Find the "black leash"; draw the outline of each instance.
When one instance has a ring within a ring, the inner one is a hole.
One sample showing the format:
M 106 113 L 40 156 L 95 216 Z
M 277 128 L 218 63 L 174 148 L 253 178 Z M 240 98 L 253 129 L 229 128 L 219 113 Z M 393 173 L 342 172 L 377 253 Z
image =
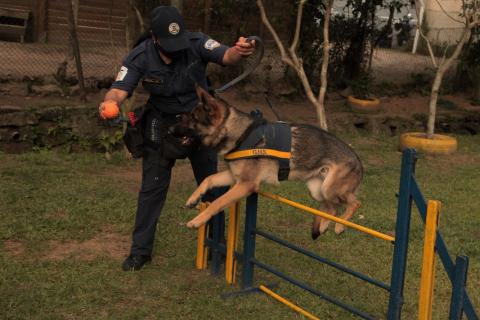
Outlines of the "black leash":
M 255 41 L 255 50 L 260 50 L 257 59 L 246 68 L 243 73 L 221 87 L 213 90 L 216 93 L 221 93 L 227 90 L 250 75 L 258 66 L 263 58 L 264 54 L 264 44 L 261 38 L 257 36 L 249 36 L 246 41 L 250 42 Z

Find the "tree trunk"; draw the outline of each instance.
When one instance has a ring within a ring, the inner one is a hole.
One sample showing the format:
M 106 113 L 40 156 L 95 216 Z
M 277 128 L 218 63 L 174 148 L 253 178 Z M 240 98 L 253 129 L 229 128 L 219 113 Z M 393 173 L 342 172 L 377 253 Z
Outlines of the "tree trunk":
M 326 6 L 324 14 L 323 35 L 324 40 L 323 43 L 323 57 L 321 69 L 320 80 L 321 85 L 320 86 L 318 102 L 316 106 L 318 120 L 321 128 L 328 131 L 328 126 L 326 121 L 325 110 L 325 96 L 327 88 L 327 75 L 329 60 L 330 45 L 329 38 L 329 24 L 334 0 L 328 0 L 327 6 Z
M 460 40 L 457 44 L 455 49 L 452 55 L 447 59 L 441 61 L 437 70 L 434 81 L 432 87 L 429 104 L 429 115 L 427 127 L 427 138 L 433 138 L 436 114 L 438 95 L 441 84 L 445 73 L 451 66 L 456 59 L 457 59 L 461 52 L 465 43 L 470 37 L 471 31 L 467 25 L 463 32 L 462 36 Z

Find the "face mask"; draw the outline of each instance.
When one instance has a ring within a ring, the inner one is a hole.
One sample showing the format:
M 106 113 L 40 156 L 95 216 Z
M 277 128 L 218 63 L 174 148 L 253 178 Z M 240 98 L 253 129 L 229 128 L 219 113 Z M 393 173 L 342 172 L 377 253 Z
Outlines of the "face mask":
M 155 46 L 158 51 L 159 51 L 164 55 L 173 60 L 176 60 L 183 56 L 185 50 L 171 51 L 166 51 L 156 42 L 155 41 Z

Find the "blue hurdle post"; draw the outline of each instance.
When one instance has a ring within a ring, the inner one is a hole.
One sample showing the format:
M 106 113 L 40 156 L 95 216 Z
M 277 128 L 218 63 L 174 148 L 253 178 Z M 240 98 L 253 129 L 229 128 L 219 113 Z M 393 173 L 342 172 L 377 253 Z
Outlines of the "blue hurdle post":
M 457 256 L 456 260 L 455 269 L 455 274 L 453 284 L 451 302 L 450 309 L 449 320 L 461 320 L 462 318 L 464 302 L 465 289 L 467 278 L 468 266 L 469 262 L 468 257 L 464 256 Z
M 415 170 L 416 153 L 413 149 L 409 149 L 403 152 L 401 172 L 399 192 L 397 218 L 395 232 L 395 244 L 394 248 L 391 278 L 391 287 L 387 320 L 394 320 L 400 319 L 403 302 L 403 293 L 405 277 L 405 273 L 408 250 L 410 221 L 412 204 L 411 187 L 412 176 Z
M 247 198 L 246 203 L 246 215 L 244 237 L 243 267 L 242 276 L 241 288 L 244 289 L 252 287 L 253 283 L 254 263 L 253 261 L 255 257 L 255 244 L 256 236 L 255 232 L 256 226 L 257 214 L 258 194 L 254 193 Z

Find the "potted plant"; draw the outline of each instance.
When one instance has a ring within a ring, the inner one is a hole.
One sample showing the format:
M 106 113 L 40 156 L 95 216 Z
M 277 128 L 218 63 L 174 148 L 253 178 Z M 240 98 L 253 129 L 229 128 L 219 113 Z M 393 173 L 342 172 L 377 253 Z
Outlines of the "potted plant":
M 379 99 L 372 97 L 371 92 L 371 86 L 373 82 L 373 77 L 371 73 L 363 72 L 355 79 L 349 83 L 350 87 L 352 91 L 352 94 L 347 96 L 347 103 L 351 108 L 352 110 L 362 112 L 374 112 L 380 110 L 380 103 Z

